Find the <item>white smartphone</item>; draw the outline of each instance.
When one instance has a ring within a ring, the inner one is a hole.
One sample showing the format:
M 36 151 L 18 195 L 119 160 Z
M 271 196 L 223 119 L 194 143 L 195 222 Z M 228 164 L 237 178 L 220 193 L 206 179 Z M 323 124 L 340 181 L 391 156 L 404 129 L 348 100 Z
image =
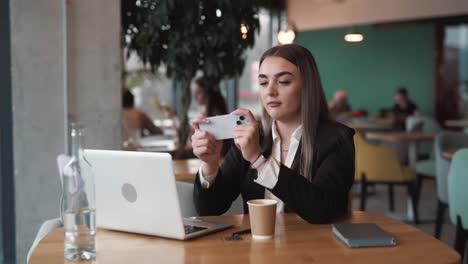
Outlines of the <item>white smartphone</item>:
M 208 121 L 208 123 L 203 123 L 199 125 L 201 130 L 205 131 L 213 135 L 217 141 L 218 140 L 229 139 L 234 137 L 234 128 L 239 125 L 242 125 L 248 123 L 245 117 L 241 115 L 227 114 L 228 115 L 215 116 L 206 118 Z

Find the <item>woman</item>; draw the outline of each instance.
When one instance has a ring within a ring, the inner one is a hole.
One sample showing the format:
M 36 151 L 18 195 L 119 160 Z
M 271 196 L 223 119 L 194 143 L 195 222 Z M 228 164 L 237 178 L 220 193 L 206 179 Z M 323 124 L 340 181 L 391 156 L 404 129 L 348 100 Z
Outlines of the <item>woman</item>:
M 196 102 L 203 108 L 202 115 L 204 117 L 209 117 L 219 115 L 224 115 L 228 113 L 227 106 L 225 100 L 220 91 L 218 86 L 216 85 L 206 77 L 202 76 L 197 78 L 192 84 L 191 89 L 192 95 Z M 232 140 L 224 140 L 222 149 L 221 154 L 223 158 L 228 151 L 232 144 Z
M 250 111 L 243 109 L 238 109 L 232 113 L 245 116 L 249 124 L 236 126 L 234 144 L 221 164 L 220 154 L 221 144 L 209 134 L 198 129 L 200 123 L 205 122 L 204 118 L 194 119 L 193 124 L 196 130 L 192 138 L 193 153 L 203 161 L 195 181 L 194 196 L 197 209 L 201 215 L 223 214 L 240 193 L 244 201 L 244 212 L 249 212 L 245 202 L 252 199 L 269 198 L 278 200 L 277 212 L 294 212 L 310 223 L 327 223 L 345 214 L 348 209 L 348 193 L 354 181 L 354 155 L 353 130 L 329 119 L 329 114 L 315 60 L 307 49 L 298 45 L 293 44 L 273 47 L 265 52 L 260 60 L 259 75 L 260 92 L 263 109 L 262 129 Z
M 202 114 L 204 117 L 208 117 L 218 115 L 223 115 L 228 113 L 226 103 L 224 99 L 217 86 L 216 86 L 205 77 L 198 77 L 194 82 L 191 87 L 193 97 L 198 104 L 204 108 L 204 110 Z
M 199 77 L 191 84 L 191 92 L 194 99 L 197 103 L 199 105 L 203 108 L 202 113 L 202 117 L 207 117 L 219 115 L 223 115 L 228 113 L 227 106 L 224 98 L 219 90 L 219 87 L 215 85 L 205 77 Z M 174 109 L 166 105 L 161 105 L 161 107 L 165 113 L 166 117 L 171 118 L 176 118 L 177 114 Z M 175 123 L 179 123 L 178 119 Z

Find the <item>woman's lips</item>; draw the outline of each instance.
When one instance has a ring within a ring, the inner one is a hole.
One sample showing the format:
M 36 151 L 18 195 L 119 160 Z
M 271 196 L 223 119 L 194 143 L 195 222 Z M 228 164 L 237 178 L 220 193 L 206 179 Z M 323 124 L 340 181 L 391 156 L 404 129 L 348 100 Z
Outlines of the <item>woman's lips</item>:
M 282 104 L 279 102 L 269 102 L 267 105 L 270 107 L 275 108 L 273 107 L 278 107 Z

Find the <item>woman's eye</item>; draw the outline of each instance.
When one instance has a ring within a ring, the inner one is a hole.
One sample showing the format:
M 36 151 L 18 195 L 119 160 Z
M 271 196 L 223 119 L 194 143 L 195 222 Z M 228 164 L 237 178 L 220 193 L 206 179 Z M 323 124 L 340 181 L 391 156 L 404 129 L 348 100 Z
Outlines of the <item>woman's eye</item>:
M 268 85 L 268 82 L 262 81 L 264 82 L 259 82 L 260 87 L 261 86 L 265 86 Z
M 292 82 L 288 80 L 286 81 L 280 81 L 278 82 L 282 85 L 288 85 Z

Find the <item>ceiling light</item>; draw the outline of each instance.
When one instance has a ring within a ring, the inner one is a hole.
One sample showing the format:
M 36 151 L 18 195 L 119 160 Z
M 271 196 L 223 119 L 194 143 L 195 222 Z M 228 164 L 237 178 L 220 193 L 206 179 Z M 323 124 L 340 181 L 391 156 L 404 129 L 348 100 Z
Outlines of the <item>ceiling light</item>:
M 364 40 L 364 36 L 356 31 L 354 27 L 352 27 L 351 31 L 347 33 L 344 37 L 344 40 L 348 42 L 360 42 Z
M 244 24 L 242 23 L 240 26 L 240 30 L 242 34 L 246 34 L 248 31 L 248 27 Z
M 296 35 L 294 31 L 295 30 L 289 29 L 285 30 L 279 30 L 277 34 L 278 42 L 283 45 L 286 44 L 292 44 L 294 41 Z

